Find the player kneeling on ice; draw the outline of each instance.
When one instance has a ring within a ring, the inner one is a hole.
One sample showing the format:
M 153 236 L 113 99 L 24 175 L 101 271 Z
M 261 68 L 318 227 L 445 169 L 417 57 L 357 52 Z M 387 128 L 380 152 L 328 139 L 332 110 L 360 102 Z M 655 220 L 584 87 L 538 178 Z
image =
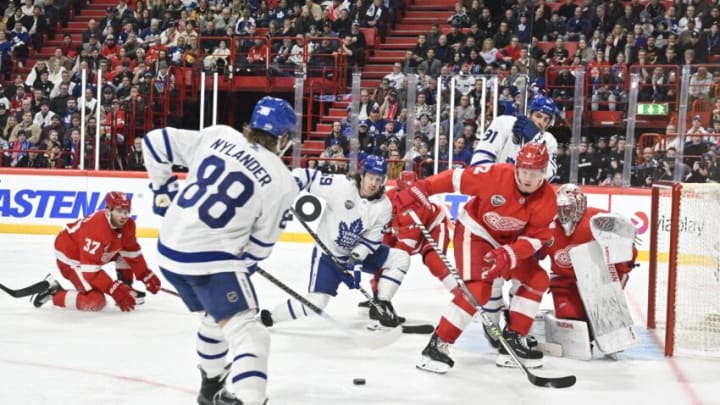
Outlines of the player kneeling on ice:
M 165 217 L 161 225 L 158 242 L 158 263 L 164 276 L 176 289 L 188 309 L 200 315 L 196 344 L 202 380 L 198 401 L 199 405 L 258 405 L 266 403 L 268 372 L 269 333 L 256 318 L 258 307 L 256 294 L 250 278 L 259 261 L 268 257 L 290 217 L 289 207 L 297 195 L 297 186 L 279 156 L 287 146 L 290 134 L 296 129 L 295 112 L 286 100 L 265 96 L 256 104 L 251 117 L 248 137 L 228 126 L 216 125 L 197 131 L 166 128 L 149 132 L 144 139 L 145 150 L 149 151 L 146 161 L 152 188 L 155 194 L 154 212 Z M 173 163 L 190 167 L 183 190 L 178 190 L 177 180 L 171 173 Z M 225 389 L 226 378 L 231 388 Z
M 586 197 L 577 185 L 565 184 L 558 189 L 557 196 L 558 214 L 554 231 L 554 243 L 544 248 L 541 255 L 549 255 L 551 262 L 550 292 L 553 298 L 555 313 L 546 315 L 545 330 L 547 342 L 561 344 L 564 356 L 587 360 L 592 358 L 590 341 L 595 340 L 601 350 L 607 354 L 611 354 L 636 344 L 636 338 L 631 328 L 633 324 L 622 290 L 628 279 L 628 273 L 633 269 L 637 251 L 633 245 L 635 229 L 628 219 L 597 208 L 587 208 Z M 623 256 L 614 260 L 604 256 L 604 248 L 613 256 Z M 588 322 L 591 328 L 588 332 Z
M 55 239 L 56 264 L 62 275 L 73 284 L 76 290 L 64 290 L 57 281 L 48 276 L 49 288 L 34 297 L 33 304 L 38 308 L 52 299 L 54 306 L 72 308 L 84 311 L 101 311 L 106 305 L 105 294 L 110 295 L 123 312 L 132 311 L 139 302 L 138 293 L 130 287 L 133 276 L 144 283 L 148 291 L 155 294 L 160 290 L 161 283 L 157 276 L 148 268 L 136 238 L 136 224 L 130 216 L 131 202 L 126 193 L 114 191 L 107 194 L 105 201 L 105 209 L 85 218 L 66 225 Z M 121 279 L 113 280 L 101 267 L 113 261 Z
M 326 205 L 317 227 L 317 238 L 327 247 L 334 258 L 317 246 L 313 250 L 310 268 L 310 282 L 308 299 L 320 308 L 325 308 L 331 297 L 337 295 L 338 286 L 343 283 L 351 289 L 358 289 L 362 272 L 381 272 L 378 283 L 376 301 L 384 312 L 380 312 L 374 305 L 370 310 L 370 317 L 378 321 L 384 326 L 394 327 L 402 323 L 390 302 L 401 283 L 410 265 L 409 255 L 405 252 L 382 244 L 383 230 L 390 221 L 392 214 L 391 204 L 384 193 L 387 169 L 387 164 L 380 156 L 370 155 L 362 163 L 361 172 L 353 177 L 342 175 L 324 174 L 318 170 L 296 169 L 292 172 L 301 188 L 326 201 Z M 260 317 L 267 327 L 275 323 L 304 317 L 310 313 L 297 300 L 289 299 L 271 311 L 263 310 Z M 345 264 L 343 269 L 339 268 L 336 259 Z
M 548 276 L 544 271 L 528 270 L 517 267 L 522 260 L 532 257 L 542 246 L 550 241 L 556 213 L 555 196 L 550 184 L 544 179 L 549 157 L 544 144 L 528 143 L 520 150 L 515 164 L 497 164 L 450 170 L 417 182 L 414 186 L 397 194 L 398 206 L 401 210 L 425 203 L 426 196 L 439 193 L 460 193 L 468 195 L 470 199 L 459 212 L 453 241 L 455 258 L 461 277 L 477 302 L 482 305 L 488 302 L 493 281 L 499 277 L 518 280 L 521 284 L 510 308 L 509 322 L 503 331 L 503 336 L 528 368 L 542 366 L 542 353 L 528 347 L 525 338 L 531 326 L 543 294 L 548 286 Z M 423 352 L 418 368 L 444 374 L 455 363 L 449 356 L 449 345 L 454 343 L 472 319 L 477 310 L 458 287 L 435 332 Z M 497 364 L 508 365 L 508 354 L 501 345 Z
M 439 256 L 422 234 L 419 228 L 408 213 L 397 207 L 398 201 L 394 196 L 400 191 L 412 187 L 417 180 L 416 174 L 411 171 L 402 171 L 396 183 L 396 187 L 387 191 L 386 195 L 393 204 L 393 218 L 389 225 L 391 232 L 385 234 L 384 243 L 394 248 L 400 249 L 411 255 L 421 254 L 424 263 L 430 271 L 449 291 L 453 291 L 457 286 L 457 282 Z M 419 204 L 412 208 L 438 244 L 444 254 L 447 250 L 450 236 L 447 225 L 447 218 L 440 204 L 429 202 L 429 205 Z M 373 292 L 377 294 L 377 288 L 382 272 L 377 272 L 371 283 Z M 366 308 L 370 306 L 368 301 L 359 303 L 359 307 Z

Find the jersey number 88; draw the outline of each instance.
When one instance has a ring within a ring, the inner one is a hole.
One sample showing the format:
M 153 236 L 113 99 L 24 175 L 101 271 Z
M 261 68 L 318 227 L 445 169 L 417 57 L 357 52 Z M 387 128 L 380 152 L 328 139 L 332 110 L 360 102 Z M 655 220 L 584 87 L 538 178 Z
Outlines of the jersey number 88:
M 225 161 L 216 156 L 211 156 L 202 161 L 198 169 L 197 181 L 187 186 L 177 200 L 177 204 L 184 209 L 193 206 L 208 193 L 208 188 L 217 183 L 217 192 L 209 194 L 198 208 L 200 220 L 210 227 L 216 229 L 226 226 L 234 216 L 237 208 L 243 207 L 254 193 L 254 183 L 247 175 L 239 171 L 225 172 Z M 233 189 L 234 183 L 241 183 L 242 191 L 236 196 L 232 196 L 227 193 Z

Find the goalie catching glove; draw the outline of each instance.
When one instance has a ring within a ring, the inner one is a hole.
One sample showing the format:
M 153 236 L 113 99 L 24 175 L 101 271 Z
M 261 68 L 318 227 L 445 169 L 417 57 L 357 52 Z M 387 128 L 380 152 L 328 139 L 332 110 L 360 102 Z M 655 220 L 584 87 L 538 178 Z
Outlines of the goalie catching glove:
M 166 212 L 179 190 L 179 185 L 177 181 L 177 176 L 171 176 L 165 184 L 156 189 L 153 188 L 151 183 L 150 187 L 154 194 L 153 205 L 153 212 L 157 215 L 164 216 Z

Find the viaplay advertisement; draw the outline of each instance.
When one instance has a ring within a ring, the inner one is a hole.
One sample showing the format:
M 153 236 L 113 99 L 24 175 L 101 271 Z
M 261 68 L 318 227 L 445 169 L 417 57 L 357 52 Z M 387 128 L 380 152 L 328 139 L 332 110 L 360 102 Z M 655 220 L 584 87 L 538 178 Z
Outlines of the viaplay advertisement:
M 104 197 L 111 190 L 125 191 L 131 196 L 133 215 L 137 222 L 139 237 L 156 237 L 161 218 L 152 213 L 152 196 L 145 173 L 31 170 L 1 170 L 0 175 L 0 233 L 54 234 L 65 224 L 104 208 Z M 588 197 L 588 205 L 627 215 L 637 227 L 641 251 L 646 250 L 646 241 L 649 236 L 650 189 L 625 189 L 588 187 L 583 189 Z M 457 194 L 446 194 L 432 197 L 447 206 L 449 214 L 454 218 L 467 200 L 468 196 Z M 310 238 L 299 223 L 293 221 L 282 236 L 282 241 L 311 242 Z M 684 218 L 686 225 L 680 230 L 683 234 L 694 233 L 693 237 L 698 239 L 705 230 L 705 224 L 698 212 L 694 214 L 699 218 Z M 666 215 L 660 217 L 658 221 L 670 221 Z

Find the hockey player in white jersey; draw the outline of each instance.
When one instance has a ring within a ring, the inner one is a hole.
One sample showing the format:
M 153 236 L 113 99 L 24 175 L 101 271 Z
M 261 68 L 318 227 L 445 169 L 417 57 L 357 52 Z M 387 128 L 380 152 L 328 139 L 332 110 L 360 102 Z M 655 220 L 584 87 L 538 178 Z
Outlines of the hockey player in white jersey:
M 176 289 L 188 309 L 201 315 L 196 344 L 202 380 L 198 401 L 200 405 L 259 405 L 265 403 L 268 367 L 269 334 L 256 318 L 258 308 L 257 299 L 250 277 L 258 262 L 269 256 L 290 215 L 290 207 L 298 192 L 298 187 L 277 153 L 283 150 L 296 126 L 295 112 L 285 100 L 264 96 L 253 109 L 248 137 L 228 126 L 216 125 L 197 131 L 166 128 L 151 131 L 144 138 L 144 146 L 147 153 L 146 164 L 155 198 L 153 208 L 156 214 L 164 216 L 158 240 L 158 263 L 164 276 Z M 173 163 L 190 167 L 183 189 L 179 190 L 177 180 L 171 171 Z
M 526 142 L 544 143 L 550 156 L 550 160 L 546 170 L 546 178 L 549 182 L 557 173 L 557 142 L 554 136 L 545 130 L 551 125 L 558 110 L 552 99 L 544 96 L 537 96 L 532 99 L 529 107 L 530 117 L 502 115 L 495 118 L 484 134 L 474 150 L 471 165 L 475 166 L 483 164 L 502 163 L 514 163 L 518 152 Z M 501 311 L 505 308 L 503 300 L 503 287 L 505 280 L 499 278 L 494 281 L 491 296 L 487 304 L 483 306 L 484 310 L 495 323 L 499 323 Z M 499 348 L 499 342 L 493 338 L 484 325 L 485 335 L 491 345 L 495 348 Z M 514 282 L 509 295 L 512 297 L 516 289 L 520 287 L 519 283 Z M 530 337 L 530 342 L 534 342 L 534 338 Z
M 548 165 L 546 179 L 551 180 L 557 173 L 557 142 L 554 136 L 545 130 L 551 125 L 558 110 L 551 98 L 543 96 L 538 96 L 532 99 L 529 107 L 530 117 L 521 116 L 501 115 L 495 118 L 482 136 L 474 151 L 471 162 L 473 166 L 490 163 L 514 163 L 518 152 L 526 142 L 544 142 L 550 156 L 550 164 Z
M 353 178 L 343 175 L 324 174 L 317 170 L 295 169 L 292 173 L 302 189 L 325 200 L 327 203 L 317 228 L 317 236 L 344 265 L 346 272 L 342 271 L 328 255 L 316 246 L 313 250 L 310 267 L 310 281 L 308 299 L 320 308 L 325 308 L 331 297 L 337 295 L 337 290 L 341 282 L 354 289 L 359 287 L 361 273 L 382 271 L 378 284 L 377 301 L 384 311 L 383 315 L 372 306 L 369 316 L 385 326 L 398 326 L 400 321 L 390 302 L 401 283 L 410 265 L 409 255 L 404 251 L 382 244 L 384 227 L 390 222 L 392 214 L 391 204 L 384 192 L 388 164 L 380 156 L 370 155 L 364 160 L 360 174 Z M 311 313 L 298 301 L 289 299 L 271 311 L 261 310 L 262 323 L 270 327 L 275 323 L 304 317 Z

